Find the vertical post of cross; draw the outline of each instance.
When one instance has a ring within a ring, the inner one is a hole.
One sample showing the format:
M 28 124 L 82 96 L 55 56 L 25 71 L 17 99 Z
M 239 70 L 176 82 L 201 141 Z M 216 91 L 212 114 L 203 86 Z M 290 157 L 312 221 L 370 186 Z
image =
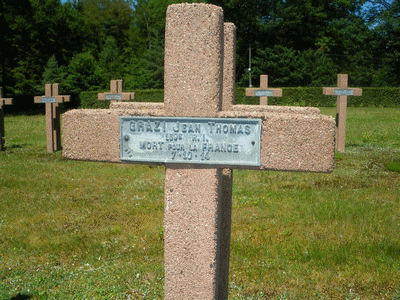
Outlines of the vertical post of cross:
M 49 102 L 45 104 L 46 127 L 47 145 L 47 151 L 50 152 L 54 152 L 55 150 L 54 144 L 55 144 L 54 134 L 53 133 L 55 128 L 54 123 L 54 115 L 53 104 Z M 53 96 L 52 93 L 52 84 L 45 84 L 45 96 L 49 98 Z
M 123 87 L 123 80 L 112 80 L 110 84 L 111 92 L 112 93 L 116 94 L 118 93 L 122 93 Z
M 260 78 L 260 88 L 246 88 L 245 92 L 247 97 L 248 96 L 252 97 L 250 96 L 260 97 L 260 105 L 268 105 L 268 97 L 282 97 L 282 89 L 274 88 L 268 88 L 268 75 L 261 75 Z
M 60 110 L 59 103 L 55 102 L 52 106 L 53 124 L 53 147 L 55 151 L 57 151 L 61 149 L 61 141 L 60 114 Z M 52 96 L 58 96 L 59 94 L 59 84 L 55 82 L 52 86 Z
M 68 102 L 70 101 L 70 95 L 59 95 L 58 82 L 53 84 L 49 83 L 45 85 L 45 96 L 37 96 L 33 99 L 35 103 L 45 103 L 46 117 L 46 125 L 47 147 L 47 152 L 53 152 L 61 149 L 61 140 L 60 117 L 60 112 L 59 103 Z
M 46 126 L 47 146 L 47 150 L 48 152 L 52 152 L 56 151 L 54 146 L 56 143 L 54 137 L 54 129 L 55 131 L 54 121 L 55 117 L 54 112 L 55 112 L 53 108 L 54 104 L 50 103 L 46 103 L 45 106 Z M 45 96 L 49 97 L 53 96 L 52 91 L 52 84 L 46 84 L 45 87 Z
M 12 105 L 13 98 L 3 98 L 3 89 L 4 88 L 0 87 L 0 151 L 4 151 L 5 149 L 5 135 L 4 116 L 3 105 Z
M 226 111 L 230 110 L 235 103 L 235 92 L 236 70 L 236 26 L 232 23 L 224 23 L 224 52 L 223 75 L 223 94 L 222 105 L 221 110 Z
M 218 272 L 218 290 L 217 299 L 228 299 L 229 275 L 230 249 L 231 218 L 232 204 L 232 196 L 233 170 L 227 168 L 222 170 L 222 185 L 221 208 L 220 244 L 220 249 L 219 258 L 220 264 Z M 231 109 L 235 103 L 236 56 L 236 26 L 232 23 L 224 23 L 224 51 L 223 74 L 222 111 L 227 111 Z
M 336 147 L 338 151 L 343 152 L 345 151 L 345 140 L 346 130 L 347 108 L 347 95 L 337 95 L 337 110 L 336 117 L 338 130 L 336 143 Z M 337 83 L 338 89 L 348 89 L 348 74 L 338 74 Z
M 165 189 L 164 245 L 165 249 L 165 299 L 217 299 L 220 261 L 220 239 L 219 235 L 221 223 L 222 169 L 205 168 L 197 165 L 192 167 L 171 164 L 166 166 Z M 216 117 L 221 108 L 223 73 L 223 35 L 224 31 L 223 12 L 221 8 L 213 5 L 195 4 L 176 4 L 168 7 L 166 20 L 165 53 L 165 77 L 164 101 L 166 114 L 172 117 L 186 116 L 197 117 Z
M 347 96 L 362 96 L 362 89 L 358 88 L 348 88 L 348 74 L 338 74 L 337 79 L 337 88 L 323 88 L 323 95 L 337 95 L 336 124 L 337 128 L 336 139 L 336 150 L 340 152 L 345 152 L 346 123 L 347 115 Z

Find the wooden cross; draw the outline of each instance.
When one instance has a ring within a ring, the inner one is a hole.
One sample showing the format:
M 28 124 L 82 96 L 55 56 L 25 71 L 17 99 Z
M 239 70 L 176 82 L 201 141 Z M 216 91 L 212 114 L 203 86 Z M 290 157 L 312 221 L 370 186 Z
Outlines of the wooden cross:
M 232 179 L 230 169 L 237 168 L 245 169 L 326 172 L 332 171 L 334 163 L 334 142 L 335 126 L 333 118 L 319 114 L 309 115 L 257 111 L 223 110 L 223 70 L 224 34 L 223 11 L 218 6 L 202 4 L 175 4 L 168 7 L 166 20 L 164 104 L 146 103 L 131 103 L 128 108 L 98 110 L 73 110 L 64 114 L 63 125 L 64 143 L 63 156 L 70 159 L 128 163 L 160 163 L 165 165 L 164 239 L 165 251 L 165 299 L 226 299 L 229 262 L 229 238 L 231 183 Z M 254 150 L 254 160 L 242 158 Z
M 102 100 L 111 101 L 111 103 L 115 102 L 116 101 L 124 101 L 133 100 L 135 96 L 135 93 L 126 93 L 122 92 L 123 90 L 123 80 L 111 80 L 110 85 L 110 93 L 99 93 L 98 96 L 98 100 Z
M 1 86 L 0 89 L 0 151 L 4 151 L 5 149 L 5 135 L 4 116 L 4 112 L 2 106 L 5 105 L 12 105 L 13 99 L 11 98 L 3 98 L 3 91 Z
M 60 118 L 60 114 L 59 103 L 70 102 L 70 95 L 59 95 L 59 83 L 49 84 L 45 84 L 45 96 L 34 96 L 34 103 L 46 103 L 46 121 L 47 143 L 47 152 L 53 152 L 61 149 L 61 141 Z
M 268 88 L 268 75 L 261 75 L 260 78 L 260 88 L 246 88 L 246 96 L 253 96 L 260 97 L 260 105 L 268 105 L 268 97 L 282 97 L 282 89 L 274 88 Z
M 340 152 L 345 152 L 345 143 L 346 129 L 347 107 L 347 96 L 362 96 L 362 89 L 358 88 L 348 88 L 348 74 L 338 74 L 337 79 L 338 84 L 337 88 L 329 87 L 323 87 L 323 94 L 326 95 L 337 96 L 337 103 L 336 124 L 337 128 L 336 145 L 336 150 Z

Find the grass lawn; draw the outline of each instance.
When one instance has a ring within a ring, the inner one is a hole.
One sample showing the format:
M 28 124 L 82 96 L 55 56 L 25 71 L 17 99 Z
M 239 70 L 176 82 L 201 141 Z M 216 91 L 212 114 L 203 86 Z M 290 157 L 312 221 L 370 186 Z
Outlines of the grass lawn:
M 336 169 L 330 174 L 246 171 L 234 170 L 230 284 L 230 299 L 400 299 L 400 109 L 386 108 L 348 108 L 346 153 L 336 153 Z M 163 201 L 164 167 L 97 163 L 64 160 L 60 152 L 52 154 L 46 153 L 45 119 L 43 115 L 33 116 L 5 116 L 6 150 L 0 154 L 0 299 L 163 299 L 164 270 L 163 265 Z M 322 108 L 322 113 L 334 116 L 335 108 Z

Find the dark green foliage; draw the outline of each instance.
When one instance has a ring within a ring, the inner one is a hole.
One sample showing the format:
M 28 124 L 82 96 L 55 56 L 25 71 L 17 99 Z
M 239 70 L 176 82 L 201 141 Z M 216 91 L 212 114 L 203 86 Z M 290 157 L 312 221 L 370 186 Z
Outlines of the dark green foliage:
M 398 85 L 400 76 L 400 42 L 399 38 L 400 30 L 400 21 L 399 17 L 400 13 L 400 2 L 397 0 L 392 1 L 376 1 L 367 14 L 368 19 L 368 24 L 371 26 L 373 35 L 373 40 L 372 44 L 375 57 L 385 57 L 386 59 L 374 62 L 382 69 L 387 70 L 387 75 L 392 81 L 394 83 Z
M 37 89 L 39 91 L 44 91 L 44 85 L 47 83 L 59 83 L 61 88 L 65 87 L 64 86 L 66 74 L 65 69 L 63 66 L 59 67 L 58 64 L 56 57 L 53 55 L 49 60 L 43 73 L 43 76 L 42 81 L 40 85 Z
M 97 66 L 97 70 L 96 70 L 103 87 L 109 86 L 109 81 L 114 79 L 121 78 L 124 72 L 123 67 L 123 63 L 120 48 L 117 43 L 116 39 L 111 36 L 109 36 L 106 40 L 99 55 L 99 60 Z
M 376 88 L 370 87 L 372 88 L 363 88 L 363 97 L 351 97 L 351 101 L 347 102 L 352 102 L 351 106 L 358 107 L 400 107 L 400 97 L 398 88 Z
M 83 0 L 81 6 L 81 16 L 83 24 L 82 25 L 85 30 L 84 34 L 86 39 L 83 42 L 86 49 L 92 51 L 97 54 L 101 51 L 105 41 L 110 37 L 114 38 L 120 50 L 126 49 L 128 45 L 130 28 L 132 21 L 132 9 L 126 1 L 122 0 Z
M 283 105 L 292 106 L 315 107 L 331 107 L 336 106 L 336 97 L 328 96 L 323 95 L 321 87 L 317 88 L 311 88 L 300 87 L 296 88 L 283 88 L 283 97 L 277 97 L 269 98 L 269 105 Z
M 37 94 L 45 81 L 58 81 L 68 95 L 108 87 L 110 79 L 124 79 L 126 89 L 139 89 L 164 88 L 164 34 L 166 10 L 169 4 L 186 1 L 180 0 L 69 0 L 64 3 L 59 0 L 0 0 L 0 62 L 1 66 L 0 83 L 7 96 Z M 234 23 L 237 27 L 237 86 L 246 86 L 248 81 L 248 48 L 252 47 L 252 79 L 255 87 L 258 83 L 260 73 L 270 75 L 270 86 L 299 87 L 318 87 L 336 84 L 336 73 L 348 73 L 351 86 L 379 87 L 400 85 L 400 43 L 398 38 L 400 31 L 400 1 L 328 0 L 315 1 L 281 0 L 192 0 L 187 2 L 200 2 L 216 4 L 223 8 L 225 21 Z
M 336 105 L 336 97 L 330 97 L 322 95 L 322 88 L 308 87 L 299 87 L 295 88 L 283 88 L 283 97 L 268 97 L 268 105 L 298 106 L 328 107 L 332 107 Z M 259 97 L 245 97 L 245 88 L 236 88 L 236 104 L 259 105 Z
M 292 88 L 283 88 L 283 97 L 269 97 L 269 105 L 297 106 L 308 107 L 336 107 L 336 97 L 323 95 L 321 87 L 298 87 Z M 396 88 L 363 88 L 363 96 L 359 97 L 348 97 L 348 107 L 393 107 L 400 108 L 400 103 L 399 90 Z M 163 102 L 165 92 L 161 89 L 153 89 L 151 90 L 132 90 L 135 94 L 135 99 L 131 102 Z M 100 91 L 94 91 L 90 92 L 84 92 L 80 93 L 80 108 L 109 108 L 108 101 L 97 101 L 97 95 Z M 236 88 L 235 104 L 259 105 L 259 97 L 245 97 L 245 88 Z
M 150 49 L 142 55 L 144 56 L 140 58 L 132 58 L 131 64 L 126 67 L 126 76 L 124 77 L 125 81 L 124 84 L 126 88 L 131 89 L 150 89 L 154 88 L 158 89 L 163 88 L 164 80 L 164 52 L 160 45 L 159 47 L 154 48 Z
M 77 93 L 88 90 L 94 87 L 99 85 L 100 78 L 96 71 L 97 63 L 92 55 L 88 52 L 84 52 L 78 54 L 73 57 L 69 65 L 68 70 L 68 75 L 66 79 L 66 84 L 70 92 Z
M 273 48 L 268 48 L 264 50 L 257 50 L 256 55 L 253 61 L 252 76 L 253 87 L 259 85 L 259 76 L 263 74 L 269 74 L 269 85 L 290 87 L 307 86 L 322 86 L 334 82 L 336 77 L 336 68 L 331 58 L 325 55 L 323 51 L 319 50 L 307 50 L 302 52 L 293 49 L 277 45 Z M 238 85 L 245 85 L 248 81 L 249 73 L 247 71 Z
M 163 102 L 164 100 L 164 90 L 160 89 L 154 89 L 150 90 L 139 90 L 135 91 L 135 102 Z
M 6 26 L 2 27 L 2 33 L 4 41 L 2 44 L 2 54 L 4 61 L 3 68 L 5 75 L 3 82 L 9 86 L 9 90 L 16 94 L 20 94 L 35 93 L 35 88 L 42 80 L 42 75 L 49 59 L 54 55 L 59 62 L 65 63 L 65 55 L 70 47 L 70 36 L 63 37 L 68 33 L 68 28 L 64 28 L 68 15 L 64 9 L 59 0 L 42 0 L 38 1 L 28 0 L 19 1 L 1 0 L 3 8 L 2 13 L 3 21 Z
M 299 106 L 308 107 L 332 107 L 336 106 L 336 96 L 327 96 L 323 95 L 321 87 L 295 87 L 293 88 L 283 88 L 283 97 L 269 97 L 268 102 L 269 105 Z M 400 103 L 399 90 L 396 88 L 363 88 L 363 95 L 360 97 L 348 97 L 348 107 L 400 107 Z M 245 97 L 245 88 L 236 88 L 236 104 L 244 104 L 259 105 L 259 97 Z
M 98 92 L 97 92 L 91 91 L 93 92 L 83 92 L 79 94 L 80 104 L 80 108 L 108 108 L 110 102 L 108 101 L 100 101 L 97 96 Z

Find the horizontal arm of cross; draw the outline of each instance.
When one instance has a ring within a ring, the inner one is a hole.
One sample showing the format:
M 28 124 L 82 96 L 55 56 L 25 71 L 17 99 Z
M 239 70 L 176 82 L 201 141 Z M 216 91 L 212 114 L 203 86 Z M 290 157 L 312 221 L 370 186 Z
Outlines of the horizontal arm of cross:
M 230 109 L 232 111 L 253 112 L 276 113 L 288 113 L 308 115 L 320 115 L 320 109 L 315 107 L 309 107 L 287 106 L 270 106 L 248 105 L 232 105 Z
M 43 101 L 43 98 L 55 98 L 55 103 L 59 103 L 70 102 L 70 95 L 59 95 L 57 96 L 35 96 L 34 99 L 34 103 L 45 103 L 47 102 Z
M 258 91 L 271 91 L 273 95 L 268 97 L 282 97 L 282 89 L 276 88 L 269 88 L 265 90 L 264 89 L 256 88 L 246 88 L 245 93 L 246 96 L 250 97 L 255 96 L 255 92 Z
M 339 90 L 343 90 L 352 91 L 352 95 L 350 96 L 362 96 L 362 89 L 360 88 L 346 88 L 344 89 L 332 87 L 324 87 L 323 89 L 323 93 L 324 95 L 333 96 L 337 96 L 337 94 L 335 91 Z
M 105 100 L 103 101 L 112 100 L 116 100 L 118 99 L 114 99 L 116 95 L 120 95 L 121 101 L 126 101 L 133 100 L 135 96 L 135 93 L 115 93 L 117 94 L 111 93 L 99 93 L 98 96 L 98 100 Z
M 261 167 L 255 167 L 217 166 L 224 167 L 247 169 L 323 172 L 332 172 L 334 165 L 335 123 L 332 117 L 317 115 L 280 114 L 257 112 L 230 111 L 219 113 L 218 117 L 225 118 L 249 118 L 262 120 L 261 149 Z M 63 151 L 64 157 L 71 159 L 116 162 L 120 162 L 120 137 L 119 116 L 165 116 L 165 110 L 158 108 L 152 109 L 147 107 L 143 109 L 82 110 L 72 110 L 63 115 L 63 137 L 64 142 Z
M 11 98 L 3 98 L 1 99 L 0 100 L 0 107 L 2 107 L 4 105 L 12 105 L 13 101 L 13 99 Z

